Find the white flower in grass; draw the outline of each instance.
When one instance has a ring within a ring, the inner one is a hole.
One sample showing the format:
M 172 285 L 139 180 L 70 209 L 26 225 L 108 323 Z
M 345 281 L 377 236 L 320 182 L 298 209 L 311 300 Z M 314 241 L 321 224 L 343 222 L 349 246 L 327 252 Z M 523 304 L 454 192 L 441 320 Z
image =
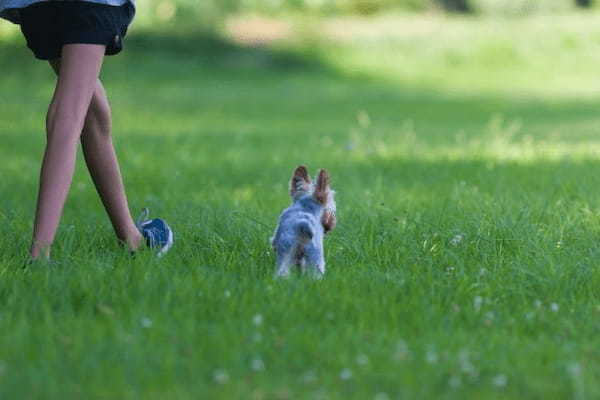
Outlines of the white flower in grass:
M 396 346 L 396 350 L 394 354 L 394 359 L 397 361 L 401 361 L 407 359 L 410 355 L 410 351 L 407 344 L 404 340 L 399 340 Z
M 534 313 L 532 312 L 528 312 L 525 314 L 525 318 L 528 320 L 532 320 L 534 317 Z
M 451 388 L 457 388 L 461 386 L 462 382 L 462 381 L 460 377 L 461 376 L 455 375 L 450 378 L 448 383 Z
M 452 238 L 450 242 L 453 246 L 457 246 L 461 243 L 464 238 L 465 237 L 461 234 L 457 234 Z
M 225 298 L 229 298 L 231 296 L 231 292 L 229 290 L 225 290 L 224 295 Z
M 472 364 L 470 362 L 470 358 L 468 350 L 461 350 L 458 355 L 458 360 L 460 365 L 463 372 L 467 372 L 472 368 Z
M 152 326 L 153 322 L 150 318 L 146 317 L 143 317 L 140 321 L 141 326 L 144 328 L 149 328 Z
M 483 302 L 483 298 L 480 296 L 475 296 L 474 300 L 473 301 L 473 305 L 476 313 L 477 311 L 477 314 L 480 310 Z
M 263 322 L 263 318 L 261 314 L 256 314 L 253 318 L 253 324 L 256 326 L 260 326 Z
M 357 364 L 363 366 L 368 364 L 369 362 L 369 357 L 364 354 L 359 354 L 356 359 Z
M 344 368 L 340 373 L 340 379 L 344 380 L 348 380 L 352 378 L 353 374 L 351 370 L 347 368 Z
M 228 382 L 229 381 L 229 377 L 228 373 L 225 370 L 219 369 L 214 372 L 214 373 L 213 377 L 215 381 L 216 382 L 220 384 L 224 384 Z
M 481 268 L 479 272 L 479 275 L 482 277 L 486 275 L 488 271 L 487 270 L 486 268 Z
M 432 364 L 434 364 L 438 362 L 438 357 L 437 353 L 433 350 L 431 350 L 431 349 L 427 351 L 425 358 L 427 363 Z
M 492 380 L 492 384 L 497 387 L 503 387 L 507 385 L 508 380 L 505 374 L 499 374 L 495 376 L 494 376 Z
M 551 311 L 556 312 L 560 311 L 559 310 L 559 305 L 556 303 L 551 303 L 550 307 Z
M 302 377 L 302 381 L 306 384 L 312 383 L 316 381 L 317 379 L 316 373 L 312 370 L 308 370 L 310 371 L 305 372 Z
M 578 399 L 585 399 L 585 391 L 583 371 L 583 366 L 578 362 L 574 361 L 567 364 L 567 372 L 570 377 L 573 388 L 573 398 Z
M 567 366 L 567 370 L 570 376 L 571 375 L 573 377 L 578 377 L 581 375 L 582 371 L 582 369 L 581 364 L 580 364 L 577 362 L 572 362 Z
M 262 371 L 265 369 L 265 366 L 263 361 L 259 358 L 256 358 L 252 360 L 251 365 L 252 370 L 257 372 Z
M 460 364 L 460 370 L 464 373 L 468 375 L 472 378 L 478 378 L 479 373 L 473 364 L 470 359 L 470 355 L 468 350 L 461 350 L 458 356 L 459 366 Z

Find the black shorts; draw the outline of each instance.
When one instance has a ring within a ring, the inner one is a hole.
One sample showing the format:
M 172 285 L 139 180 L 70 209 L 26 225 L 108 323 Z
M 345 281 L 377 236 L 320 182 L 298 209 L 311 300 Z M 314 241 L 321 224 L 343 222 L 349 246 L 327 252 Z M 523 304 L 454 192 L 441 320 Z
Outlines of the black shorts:
M 122 42 L 127 32 L 127 28 L 133 19 L 136 10 L 131 4 L 127 3 L 122 6 L 112 6 L 80 1 L 62 1 L 58 2 L 42 2 L 34 4 L 19 10 L 21 30 L 27 41 L 27 45 L 38 59 L 49 60 L 60 58 L 63 45 L 70 44 L 97 44 L 106 46 L 105 55 L 111 55 L 119 53 L 122 49 Z

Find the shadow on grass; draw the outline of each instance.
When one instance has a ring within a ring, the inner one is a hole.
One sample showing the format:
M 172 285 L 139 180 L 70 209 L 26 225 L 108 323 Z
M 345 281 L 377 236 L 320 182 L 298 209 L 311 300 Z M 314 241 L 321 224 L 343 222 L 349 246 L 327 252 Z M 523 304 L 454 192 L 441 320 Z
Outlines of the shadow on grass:
M 134 56 L 145 56 L 152 54 L 163 57 L 168 57 L 174 60 L 201 61 L 209 66 L 220 68 L 225 66 L 230 68 L 249 67 L 264 68 L 268 70 L 287 71 L 297 71 L 324 72 L 334 73 L 333 69 L 321 61 L 316 53 L 308 52 L 300 52 L 284 49 L 275 49 L 260 45 L 254 46 L 243 46 L 216 34 L 203 31 L 168 32 L 144 30 L 132 33 L 127 39 L 127 50 Z
M 310 72 L 333 73 L 334 70 L 322 62 L 316 53 L 309 51 L 298 52 L 285 49 L 274 49 L 264 46 L 242 46 L 217 34 L 199 30 L 182 29 L 181 31 L 144 30 L 131 32 L 125 40 L 125 48 L 121 56 L 135 57 L 142 60 L 150 58 L 164 57 L 174 61 L 200 61 L 209 67 L 222 68 L 264 68 L 277 71 L 297 71 L 301 70 Z M 20 66 L 27 68 L 26 62 L 29 57 L 32 63 L 34 59 L 21 34 L 0 42 L 0 68 L 5 70 L 11 67 Z

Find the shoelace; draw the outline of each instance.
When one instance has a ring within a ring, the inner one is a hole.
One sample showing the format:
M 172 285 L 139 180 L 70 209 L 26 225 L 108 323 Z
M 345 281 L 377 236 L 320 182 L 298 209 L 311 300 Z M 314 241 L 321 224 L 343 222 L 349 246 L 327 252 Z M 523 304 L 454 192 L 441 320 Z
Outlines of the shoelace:
M 142 224 L 147 221 L 150 213 L 149 208 L 145 207 L 146 208 L 143 208 L 141 213 L 136 221 L 136 226 L 141 233 L 142 228 Z

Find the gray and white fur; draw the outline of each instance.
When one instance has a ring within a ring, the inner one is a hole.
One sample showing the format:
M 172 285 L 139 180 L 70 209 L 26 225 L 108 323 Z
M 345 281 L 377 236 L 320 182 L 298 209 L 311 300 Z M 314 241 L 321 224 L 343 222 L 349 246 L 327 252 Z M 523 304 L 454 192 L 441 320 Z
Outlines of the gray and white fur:
M 293 267 L 297 266 L 302 273 L 307 273 L 320 278 L 325 272 L 325 262 L 323 244 L 324 236 L 336 226 L 336 206 L 334 198 L 335 193 L 330 187 L 328 173 L 324 170 L 320 170 L 315 184 L 312 183 L 305 166 L 298 166 L 295 171 L 290 182 L 290 194 L 293 201 L 292 205 L 283 211 L 279 219 L 279 223 L 271 240 L 277 259 L 276 276 L 284 277 L 289 275 Z

